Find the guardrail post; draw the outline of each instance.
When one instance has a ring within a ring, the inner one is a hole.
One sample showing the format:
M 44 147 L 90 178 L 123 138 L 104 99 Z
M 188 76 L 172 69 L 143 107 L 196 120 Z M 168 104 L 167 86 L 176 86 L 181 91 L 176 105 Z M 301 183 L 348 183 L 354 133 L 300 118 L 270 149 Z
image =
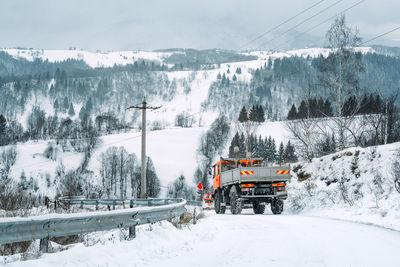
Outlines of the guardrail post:
M 123 209 L 125 209 L 125 201 L 122 202 Z
M 115 210 L 116 202 L 117 201 L 113 200 L 113 210 Z
M 136 226 L 133 226 L 129 227 L 129 239 L 132 239 L 136 237 Z
M 130 208 L 133 208 L 133 200 L 130 200 Z
M 49 239 L 47 238 L 43 238 L 41 239 L 40 240 L 40 252 L 43 253 L 47 253 L 48 251 L 48 243 Z
M 80 207 L 82 210 L 83 208 L 83 200 L 81 200 Z
M 148 206 L 152 206 L 152 204 L 151 199 L 147 199 L 149 200 L 146 202 L 148 202 Z
M 95 203 L 96 207 L 96 210 L 100 209 L 99 208 L 99 200 L 96 199 L 96 205 Z
M 168 199 L 165 199 L 164 202 L 165 205 L 169 204 L 168 203 Z
M 194 209 L 193 220 L 193 224 L 194 224 L 198 223 L 196 221 L 196 208 Z

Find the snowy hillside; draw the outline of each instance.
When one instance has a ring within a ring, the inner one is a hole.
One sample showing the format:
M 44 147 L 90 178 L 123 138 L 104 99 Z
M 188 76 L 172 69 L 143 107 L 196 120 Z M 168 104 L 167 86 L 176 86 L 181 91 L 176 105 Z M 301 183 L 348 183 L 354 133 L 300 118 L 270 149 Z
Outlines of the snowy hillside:
M 207 130 L 209 125 L 201 127 L 186 128 L 174 127 L 156 131 L 149 131 L 147 137 L 147 155 L 153 160 L 155 169 L 161 181 L 163 195 L 164 195 L 166 186 L 182 174 L 188 179 L 188 183 L 192 184 L 195 170 L 198 165 L 197 152 L 200 136 Z M 43 154 L 48 144 L 55 141 L 50 140 L 48 141 L 30 141 L 26 143 L 16 145 L 17 153 L 16 163 L 11 168 L 11 175 L 18 183 L 23 170 L 29 181 L 30 176 L 38 183 L 40 194 L 52 196 L 56 194 L 54 182 L 54 176 L 58 165 L 62 162 L 66 169 L 74 169 L 78 167 L 82 161 L 84 153 L 74 152 L 63 152 L 59 151 L 56 160 L 47 159 Z M 101 137 L 100 146 L 94 150 L 87 169 L 94 172 L 94 183 L 100 185 L 101 180 L 100 175 L 100 154 L 112 146 L 123 147 L 130 153 L 135 153 L 137 157 L 140 157 L 141 133 L 136 131 L 132 131 L 127 133 L 114 134 Z M 270 136 L 275 139 L 278 143 L 288 141 L 289 137 L 283 122 L 267 122 L 258 127 L 257 134 L 265 137 Z M 235 127 L 232 124 L 232 135 L 235 131 Z M 220 156 L 227 156 L 227 147 L 225 154 Z
M 54 50 L 20 49 L 0 49 L 3 51 L 11 55 L 15 58 L 23 58 L 29 61 L 32 61 L 36 59 L 41 59 L 44 61 L 48 60 L 50 62 L 60 62 L 69 59 L 82 60 L 93 68 L 100 67 L 111 67 L 115 65 L 123 65 L 132 64 L 138 60 L 148 60 L 162 62 L 164 57 L 168 57 L 172 53 L 162 52 L 131 51 L 104 52 L 93 52 L 78 50 Z
M 5 48 L 0 50 L 5 52 L 11 55 L 15 58 L 23 58 L 29 61 L 40 59 L 44 61 L 48 60 L 50 62 L 60 62 L 69 59 L 82 60 L 93 68 L 98 67 L 111 67 L 115 65 L 123 65 L 132 64 L 138 60 L 146 60 L 159 62 L 163 62 L 165 58 L 169 57 L 174 53 L 184 53 L 179 51 L 169 52 L 139 51 L 123 51 L 101 52 L 93 52 L 81 50 L 56 50 L 34 49 L 11 49 Z M 327 56 L 331 50 L 323 48 L 308 48 L 304 49 L 291 50 L 283 52 L 255 51 L 241 53 L 245 55 L 257 56 L 259 60 L 266 60 L 270 57 L 273 59 L 295 56 L 302 57 L 317 57 L 320 55 Z M 374 52 L 374 49 L 370 47 L 361 47 L 356 50 L 363 53 Z M 254 62 L 250 61 L 247 63 L 243 64 L 250 67 L 258 66 Z
M 392 163 L 394 159 L 394 153 L 400 151 L 400 142 L 387 145 L 365 148 L 354 147 L 323 157 L 313 159 L 311 163 L 299 163 L 292 166 L 294 176 L 288 188 L 289 195 L 288 204 L 292 212 L 317 216 L 359 221 L 383 226 L 400 230 L 400 195 L 394 187 L 394 178 L 392 168 Z

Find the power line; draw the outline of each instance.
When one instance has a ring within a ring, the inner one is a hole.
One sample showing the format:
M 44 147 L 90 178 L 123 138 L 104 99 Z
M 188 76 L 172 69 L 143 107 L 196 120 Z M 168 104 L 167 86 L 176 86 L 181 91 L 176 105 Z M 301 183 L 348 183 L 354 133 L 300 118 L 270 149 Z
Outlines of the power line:
M 357 6 L 366 1 L 367 0 L 362 0 L 349 7 L 323 21 L 305 31 L 298 34 L 293 38 L 293 40 L 297 39 L 301 36 L 308 32 L 309 32 L 322 25 L 326 23 L 339 15 L 346 12 L 351 9 Z M 283 43 L 282 43 L 279 45 L 274 47 L 272 50 L 275 50 L 280 47 Z
M 399 27 L 397 27 L 389 31 L 379 35 L 370 39 L 366 41 L 361 43 L 360 45 L 362 45 L 369 42 L 379 38 L 383 36 L 393 32 L 400 29 L 400 25 Z
M 260 48 L 265 45 L 271 42 L 280 38 L 287 33 L 291 31 L 301 25 L 319 15 L 328 10 L 334 6 L 338 4 L 344 0 L 339 0 L 334 3 L 320 11 L 297 24 L 294 27 L 290 28 L 281 34 L 276 37 L 273 38 L 261 44 L 258 48 Z
M 146 181 L 146 164 L 147 160 L 146 153 L 146 111 L 149 110 L 156 110 L 160 108 L 161 108 L 161 106 L 155 107 L 157 106 L 153 106 L 147 105 L 147 103 L 145 99 L 144 99 L 141 106 L 131 106 L 126 109 L 138 109 L 142 110 L 142 127 L 141 132 L 142 130 L 141 139 L 141 191 L 141 196 L 139 196 L 143 199 L 147 198 Z
M 238 50 L 242 49 L 243 48 L 257 40 L 261 38 L 267 34 L 273 31 L 283 25 L 289 22 L 295 18 L 306 12 L 316 6 L 325 1 L 326 0 L 322 0 L 318 2 L 300 12 L 288 19 L 276 26 L 265 32 L 253 39 L 249 41 L 243 45 L 238 48 Z

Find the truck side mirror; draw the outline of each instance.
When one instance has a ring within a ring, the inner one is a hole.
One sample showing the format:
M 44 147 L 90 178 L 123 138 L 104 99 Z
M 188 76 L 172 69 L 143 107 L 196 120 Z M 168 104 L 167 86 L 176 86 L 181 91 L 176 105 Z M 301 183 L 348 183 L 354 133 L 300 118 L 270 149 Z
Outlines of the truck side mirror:
M 210 167 L 208 170 L 208 174 L 211 175 L 212 175 L 212 171 Z

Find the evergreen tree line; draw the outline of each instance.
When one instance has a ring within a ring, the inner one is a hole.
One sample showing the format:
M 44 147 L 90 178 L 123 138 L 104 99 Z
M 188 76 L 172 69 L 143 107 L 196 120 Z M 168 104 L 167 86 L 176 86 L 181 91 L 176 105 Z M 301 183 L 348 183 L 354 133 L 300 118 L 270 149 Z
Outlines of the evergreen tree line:
M 342 112 L 343 116 L 345 116 L 385 113 L 386 108 L 385 103 L 378 94 L 374 93 L 367 94 L 365 93 L 359 101 L 355 96 L 351 96 L 346 99 L 343 105 Z M 330 117 L 334 116 L 330 101 L 328 99 L 324 100 L 321 98 L 310 98 L 309 106 L 306 100 L 302 100 L 298 109 L 297 109 L 295 104 L 293 104 L 287 115 L 288 120 L 300 119 L 304 119 L 308 118 L 308 107 L 309 109 L 310 118 L 317 118 Z
M 283 142 L 280 143 L 278 149 L 275 140 L 271 136 L 263 138 L 260 134 L 260 136 L 251 135 L 249 138 L 249 150 L 254 158 L 262 158 L 267 162 L 280 164 L 287 163 L 296 162 L 297 158 L 294 147 L 289 140 L 285 146 Z M 230 144 L 229 149 L 229 158 L 246 158 L 245 138 L 244 133 L 240 134 L 237 132 L 233 138 Z M 239 149 L 237 152 L 237 147 Z
M 331 117 L 333 116 L 333 112 L 330 101 L 328 99 L 324 100 L 322 98 L 316 99 L 318 98 L 310 98 L 309 103 L 309 105 L 306 100 L 302 100 L 300 104 L 298 109 L 297 109 L 295 104 L 292 104 L 291 108 L 288 113 L 287 118 L 289 120 L 315 118 Z
M 245 122 L 249 121 L 253 122 L 262 123 L 265 121 L 265 114 L 262 106 L 260 105 L 253 105 L 247 113 L 247 111 L 244 105 L 239 114 L 238 121 L 242 123 Z

